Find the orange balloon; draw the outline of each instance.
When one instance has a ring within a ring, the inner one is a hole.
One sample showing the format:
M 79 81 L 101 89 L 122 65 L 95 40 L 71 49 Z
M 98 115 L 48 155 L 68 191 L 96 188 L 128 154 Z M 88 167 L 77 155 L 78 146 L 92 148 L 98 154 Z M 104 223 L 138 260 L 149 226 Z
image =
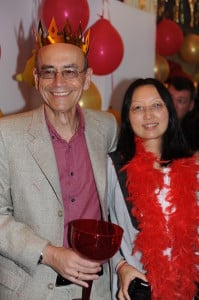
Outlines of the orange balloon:
M 163 56 L 157 55 L 156 56 L 156 57 L 154 69 L 154 74 L 155 78 L 159 80 L 164 83 L 167 79 L 169 76 L 170 71 L 170 67 L 168 61 Z
M 121 125 L 121 119 L 120 112 L 116 110 L 111 107 L 106 111 L 113 114 L 114 115 L 119 126 Z
M 187 34 L 184 38 L 184 40 L 179 52 L 181 57 L 185 62 L 192 63 L 199 63 L 199 35 L 190 33 L 192 34 Z
M 83 108 L 88 108 L 96 110 L 100 110 L 101 108 L 101 96 L 98 89 L 97 88 L 93 82 L 91 82 L 89 89 L 83 92 L 82 96 L 79 102 L 80 106 Z

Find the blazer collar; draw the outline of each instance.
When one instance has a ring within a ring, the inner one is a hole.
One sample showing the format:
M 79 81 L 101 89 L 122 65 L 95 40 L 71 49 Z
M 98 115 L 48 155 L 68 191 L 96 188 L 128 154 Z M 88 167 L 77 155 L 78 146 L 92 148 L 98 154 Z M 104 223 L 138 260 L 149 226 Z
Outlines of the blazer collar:
M 102 133 L 98 130 L 95 129 L 99 128 L 99 120 L 95 119 L 92 114 L 87 114 L 87 111 L 84 111 L 85 121 L 85 136 L 88 150 L 92 166 L 94 176 L 97 189 L 101 205 L 103 217 L 106 219 L 107 217 L 107 211 L 105 195 L 106 179 L 106 160 L 104 146 L 104 140 L 103 133 Z

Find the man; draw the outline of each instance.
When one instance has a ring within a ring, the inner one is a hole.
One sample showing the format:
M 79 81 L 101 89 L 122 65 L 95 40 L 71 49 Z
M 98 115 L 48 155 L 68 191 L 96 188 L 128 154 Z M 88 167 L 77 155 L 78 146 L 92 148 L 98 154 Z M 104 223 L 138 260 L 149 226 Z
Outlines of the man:
M 168 82 L 168 89 L 172 96 L 173 101 L 175 106 L 178 118 L 181 124 L 182 129 L 185 137 L 190 147 L 194 151 L 199 150 L 199 117 L 197 109 L 195 103 L 195 88 L 192 80 L 184 76 L 176 76 L 171 78 Z
M 36 66 L 34 70 L 35 87 L 40 91 L 44 101 L 44 105 L 36 110 L 3 118 L 0 123 L 0 250 L 0 300 L 68 300 L 81 298 L 82 288 L 88 286 L 86 281 L 94 280 L 91 299 L 96 300 L 101 299 L 110 300 L 109 269 L 108 263 L 103 265 L 103 275 L 97 275 L 101 269 L 100 262 L 92 261 L 82 257 L 70 247 L 68 233 L 69 222 L 74 219 L 83 218 L 107 219 L 106 188 L 106 154 L 115 149 L 117 134 L 116 120 L 110 114 L 97 111 L 82 110 L 78 104 L 84 90 L 88 89 L 91 80 L 92 70 L 87 66 L 86 45 L 74 39 L 67 39 L 57 42 L 52 36 L 48 35 L 49 45 L 42 35 L 38 40 L 42 42 L 36 56 Z
M 194 106 L 195 89 L 192 81 L 186 77 L 181 76 L 177 76 L 171 78 L 168 84 L 168 89 L 172 96 L 173 101 L 175 106 L 178 118 L 181 121 L 187 114 L 193 110 Z

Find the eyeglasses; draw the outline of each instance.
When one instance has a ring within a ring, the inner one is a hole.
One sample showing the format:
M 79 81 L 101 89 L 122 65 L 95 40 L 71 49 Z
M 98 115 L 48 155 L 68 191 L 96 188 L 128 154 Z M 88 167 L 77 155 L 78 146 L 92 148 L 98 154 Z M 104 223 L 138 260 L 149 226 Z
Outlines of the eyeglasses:
M 37 72 L 38 76 L 42 78 L 43 79 L 55 79 L 59 73 L 60 73 L 65 80 L 69 80 L 71 79 L 78 78 L 80 74 L 85 72 L 85 69 L 84 69 L 81 71 L 78 70 L 78 69 L 70 67 L 71 68 L 65 68 L 61 71 L 57 71 L 56 69 L 52 68 L 47 69 L 43 69 Z
M 165 106 L 165 104 L 161 102 L 155 102 L 149 106 L 136 105 L 131 107 L 130 110 L 132 113 L 137 114 L 141 114 L 145 112 L 147 111 L 145 110 L 149 110 L 151 112 L 157 112 L 162 111 Z

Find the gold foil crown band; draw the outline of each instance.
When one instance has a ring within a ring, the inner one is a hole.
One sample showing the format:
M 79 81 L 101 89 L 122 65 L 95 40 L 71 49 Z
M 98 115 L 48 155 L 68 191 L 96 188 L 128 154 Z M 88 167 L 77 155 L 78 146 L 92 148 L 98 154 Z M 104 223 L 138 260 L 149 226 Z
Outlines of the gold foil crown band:
M 35 37 L 37 48 L 40 48 L 46 45 L 58 43 L 67 43 L 72 44 L 78 47 L 82 50 L 84 54 L 88 54 L 87 53 L 89 49 L 89 43 L 90 29 L 87 33 L 85 37 L 84 36 L 82 32 L 82 27 L 80 22 L 76 35 L 72 31 L 71 25 L 67 19 L 64 27 L 62 31 L 59 31 L 54 18 L 52 18 L 50 25 L 47 31 L 44 29 L 41 21 L 39 22 L 38 31 L 36 35 L 35 33 Z

